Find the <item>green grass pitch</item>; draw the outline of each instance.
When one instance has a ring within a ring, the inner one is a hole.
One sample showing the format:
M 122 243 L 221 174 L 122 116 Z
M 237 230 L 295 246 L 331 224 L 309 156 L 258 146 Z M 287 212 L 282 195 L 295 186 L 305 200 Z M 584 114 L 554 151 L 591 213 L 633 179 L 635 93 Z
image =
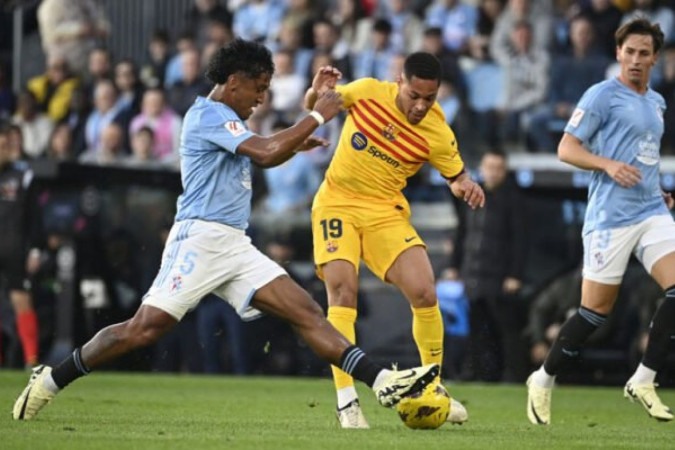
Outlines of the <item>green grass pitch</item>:
M 331 381 L 327 379 L 187 376 L 177 376 L 100 372 L 78 381 L 62 393 L 32 422 L 20 422 L 11 420 L 11 411 L 14 400 L 25 384 L 28 374 L 16 371 L 0 371 L 0 404 L 4 412 L 0 417 L 0 448 L 4 450 L 25 449 L 88 449 L 187 449 L 191 450 L 214 449 L 388 449 L 573 449 L 605 448 L 614 449 L 674 448 L 675 423 L 659 423 L 649 418 L 641 408 L 623 399 L 621 388 L 558 387 L 553 396 L 553 425 L 544 428 L 530 425 L 525 416 L 525 386 L 462 384 L 448 386 L 452 395 L 467 405 L 470 421 L 462 426 L 446 425 L 435 431 L 415 431 L 405 428 L 393 410 L 382 409 L 364 385 L 359 386 L 364 410 L 371 426 L 371 430 L 339 430 L 334 415 L 334 395 Z M 660 390 L 665 404 L 675 405 L 675 390 Z

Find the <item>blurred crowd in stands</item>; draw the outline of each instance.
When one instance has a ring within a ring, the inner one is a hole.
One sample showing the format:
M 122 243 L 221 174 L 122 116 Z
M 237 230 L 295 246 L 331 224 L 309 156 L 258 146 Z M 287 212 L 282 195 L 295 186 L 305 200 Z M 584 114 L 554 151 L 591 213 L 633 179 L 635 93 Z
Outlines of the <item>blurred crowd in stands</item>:
M 614 32 L 618 26 L 640 14 L 660 24 L 667 40 L 651 84 L 667 101 L 662 155 L 675 155 L 675 0 L 194 0 L 186 11 L 187 28 L 153 30 L 143 60 L 113 53 L 107 45 L 117 28 L 106 13 L 106 0 L 43 0 L 33 8 L 44 53 L 44 73 L 21 79 L 19 92 L 13 91 L 11 58 L 0 59 L 0 123 L 11 130 L 10 147 L 14 161 L 51 160 L 102 166 L 173 171 L 179 170 L 178 150 L 183 116 L 196 97 L 208 95 L 211 87 L 202 74 L 212 52 L 235 37 L 263 41 L 273 52 L 276 70 L 267 99 L 247 122 L 251 129 L 265 135 L 292 124 L 303 114 L 302 99 L 317 68 L 331 64 L 343 72 L 341 83 L 368 76 L 394 81 L 401 72 L 404 55 L 421 49 L 439 57 L 444 73 L 438 100 L 459 139 L 461 151 L 473 169 L 487 150 L 503 158 L 513 153 L 555 153 L 559 137 L 581 94 L 592 84 L 616 75 Z M 455 271 L 446 279 L 459 280 L 468 276 L 494 277 L 496 296 L 509 302 L 521 295 L 520 315 L 511 321 L 502 311 L 519 312 L 507 303 L 495 307 L 493 295 L 468 289 L 466 300 L 478 316 L 469 321 L 467 307 L 447 306 L 456 317 L 445 324 L 448 330 L 458 323 L 492 323 L 472 348 L 474 370 L 464 370 L 451 360 L 446 370 L 458 378 L 519 381 L 528 363 L 539 363 L 558 325 L 578 302 L 578 288 L 571 288 L 572 281 L 556 282 L 569 291 L 560 302 L 550 300 L 560 289 L 537 296 L 540 286 L 524 301 L 520 286 L 527 281 L 521 251 L 517 273 L 463 274 L 458 253 L 446 263 Z M 342 122 L 335 119 L 316 130 L 334 145 L 300 154 L 282 166 L 253 175 L 266 187 L 255 197 L 252 234 L 270 254 L 282 261 L 311 258 L 309 231 L 309 207 L 336 145 Z M 258 336 L 260 325 L 241 324 L 222 302 L 208 300 L 180 327 L 206 333 L 197 346 L 208 349 L 221 327 L 231 338 L 227 352 L 232 362 L 223 369 L 222 359 L 193 361 L 195 347 L 185 339 L 163 340 L 159 357 L 155 369 L 250 373 L 252 352 L 241 350 Z M 276 360 L 277 373 L 317 373 L 326 369 L 305 352 L 298 352 L 295 338 L 280 331 L 285 337 L 274 341 L 294 349 Z M 407 194 L 412 201 L 449 201 L 442 178 L 426 167 L 411 181 Z M 133 259 L 133 240 L 112 232 L 103 249 L 120 270 Z M 54 276 L 58 233 L 42 245 L 42 265 L 33 260 L 33 274 L 46 273 L 39 286 L 53 286 L 43 280 Z M 506 210 L 493 211 L 495 224 L 472 231 L 502 242 L 507 237 L 498 226 Z M 134 288 L 124 296 L 134 308 L 149 281 L 126 281 Z M 322 287 L 312 275 L 301 280 L 321 299 Z M 517 368 L 504 367 L 505 360 L 517 356 L 526 361 Z M 165 231 L 166 218 L 155 220 L 155 238 Z M 491 256 L 469 254 L 466 260 L 495 262 Z M 454 248 L 462 248 L 461 239 L 471 239 L 470 231 L 454 240 Z M 183 345 L 184 362 L 172 362 L 169 355 L 179 355 Z M 489 364 L 476 360 L 492 352 L 496 355 Z M 448 351 L 452 358 L 464 359 L 464 353 Z M 42 192 L 42 207 L 49 204 L 48 195 Z M 463 292 L 450 290 L 457 299 L 465 298 Z M 659 292 L 645 302 L 653 306 Z M 510 347 L 500 347 L 507 334 Z M 638 320 L 635 330 L 647 326 Z M 5 10 L 3 24 L 12 10 Z M 458 336 L 465 337 L 468 326 Z

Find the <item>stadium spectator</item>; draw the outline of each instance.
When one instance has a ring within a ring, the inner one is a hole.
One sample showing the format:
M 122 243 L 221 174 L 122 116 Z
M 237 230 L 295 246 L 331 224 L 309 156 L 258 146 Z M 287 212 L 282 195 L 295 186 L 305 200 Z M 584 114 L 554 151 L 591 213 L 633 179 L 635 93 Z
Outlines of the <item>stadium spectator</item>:
M 148 43 L 147 52 L 147 59 L 141 68 L 140 77 L 145 87 L 150 88 L 161 87 L 165 85 L 165 76 L 168 64 L 170 60 L 170 41 L 168 33 L 164 30 L 155 30 Z
M 339 30 L 336 25 L 329 21 L 324 19 L 319 19 L 313 23 L 313 39 L 315 52 L 318 52 L 330 54 L 335 66 L 342 74 L 344 81 L 352 80 L 352 71 L 351 50 L 348 43 L 341 36 Z
M 294 72 L 294 54 L 290 51 L 281 49 L 273 54 L 273 59 L 275 66 L 275 74 L 271 81 L 270 88 L 272 110 L 276 116 L 290 120 L 298 116 L 301 110 L 303 97 L 307 82 L 305 77 Z
M 675 204 L 672 197 L 660 191 L 659 147 L 663 129 L 663 112 L 665 105 L 663 98 L 648 86 L 650 74 L 665 40 L 659 26 L 644 19 L 638 19 L 622 26 L 616 33 L 617 55 L 621 70 L 618 77 L 596 84 L 585 93 L 568 123 L 558 149 L 559 159 L 580 168 L 593 171 L 589 189 L 589 197 L 584 226 L 584 264 L 580 308 L 562 327 L 543 364 L 528 380 L 527 416 L 532 424 L 549 424 L 551 420 L 551 394 L 556 375 L 571 364 L 590 335 L 605 322 L 614 305 L 630 257 L 633 252 L 665 293 L 665 300 L 654 315 L 647 347 L 641 363 L 625 385 L 624 395 L 642 405 L 652 418 L 667 421 L 674 419 L 671 411 L 658 397 L 654 384 L 657 372 L 665 362 L 675 329 L 675 223 L 669 211 Z
M 437 0 L 426 11 L 425 23 L 428 27 L 441 29 L 443 34 L 443 41 L 446 48 L 458 54 L 462 54 L 466 53 L 468 49 L 469 39 L 476 34 L 476 29 L 478 17 L 478 12 L 475 6 L 468 4 L 463 0 Z
M 116 63 L 114 69 L 114 83 L 119 93 L 119 100 L 123 108 L 129 111 L 132 116 L 137 115 L 140 111 L 140 107 L 144 88 L 139 78 L 138 70 L 134 61 L 130 59 L 125 58 Z
M 355 79 L 368 78 L 378 78 L 384 80 L 389 80 L 391 60 L 397 52 L 391 40 L 392 25 L 387 19 L 377 19 L 373 24 L 368 45 L 360 52 L 354 54 L 354 58 L 353 71 Z
M 392 27 L 391 41 L 395 50 L 406 54 L 421 50 L 423 32 L 425 28 L 424 22 L 411 10 L 411 0 L 392 0 L 388 2 L 378 2 L 378 11 L 381 11 L 375 16 L 385 18 L 391 23 Z
M 45 111 L 51 119 L 55 122 L 62 120 L 68 113 L 71 98 L 74 90 L 78 87 L 79 83 L 78 79 L 71 76 L 65 59 L 50 57 L 47 61 L 47 68 L 45 74 L 30 78 L 27 82 L 27 89 L 32 92 L 39 104 L 42 111 Z
M 281 23 L 285 12 L 283 3 L 263 0 L 249 0 L 234 11 L 233 24 L 234 34 L 238 37 L 245 39 L 267 44 L 273 42 L 277 38 L 279 27 Z
M 333 7 L 328 13 L 328 18 L 340 32 L 341 38 L 353 52 L 360 52 L 367 46 L 373 22 L 372 18 L 368 16 L 361 0 L 337 0 L 332 2 Z
M 323 14 L 323 6 L 319 4 L 316 0 L 287 0 L 279 3 L 285 3 L 285 9 L 280 26 L 287 24 L 300 31 L 301 37 L 301 45 L 305 47 L 311 47 L 311 42 L 312 26 L 315 19 Z M 280 31 L 278 28 L 274 40 L 278 39 Z
M 31 208 L 29 194 L 32 178 L 32 172 L 22 168 L 13 161 L 9 144 L 9 132 L 6 126 L 0 129 L 0 274 L 5 280 L 15 317 L 16 329 L 22 347 L 24 363 L 28 369 L 37 363 L 39 355 L 39 332 L 37 315 L 34 308 L 26 272 L 26 261 L 31 237 L 26 230 L 30 229 L 30 221 L 29 212 Z
M 521 192 L 508 173 L 508 162 L 505 154 L 496 150 L 489 150 L 481 158 L 479 172 L 486 199 L 486 207 L 475 210 L 461 206 L 458 211 L 460 219 L 449 268 L 444 274 L 445 278 L 463 281 L 470 304 L 469 310 L 470 346 L 468 354 L 468 369 L 464 376 L 469 379 L 484 381 L 519 381 L 524 378 L 527 368 L 523 363 L 525 351 L 521 336 L 525 320 L 524 300 L 519 294 L 523 286 L 526 257 L 526 243 L 527 229 L 523 213 L 524 203 Z
M 615 58 L 616 50 L 616 44 L 614 38 L 615 32 L 619 26 L 622 18 L 622 11 L 610 0 L 589 0 L 578 2 L 579 14 L 586 16 L 593 25 L 594 29 L 594 34 L 597 38 L 599 46 L 606 57 Z
M 316 271 L 326 283 L 329 321 L 353 342 L 357 312 L 358 271 L 362 260 L 378 278 L 398 287 L 411 306 L 413 314 L 413 335 L 423 364 L 441 363 L 443 358 L 443 324 L 435 292 L 434 276 L 424 244 L 410 222 L 410 207 L 401 191 L 409 177 L 418 171 L 422 163 L 429 162 L 443 174 L 451 191 L 474 208 L 484 206 L 484 192 L 465 172 L 453 132 L 447 125 L 436 99 L 441 79 L 441 66 L 437 58 L 429 53 L 418 52 L 409 55 L 397 83 L 362 78 L 346 85 L 335 86 L 340 72 L 318 72 L 305 98 L 305 107 L 312 107 L 318 96 L 334 90 L 341 94 L 344 107 L 349 110 L 338 147 L 312 206 L 312 225 Z M 337 413 L 342 428 L 368 428 L 368 423 L 362 413 L 352 378 L 337 367 L 332 367 L 337 395 Z
M 475 34 L 469 38 L 468 47 L 468 56 L 477 61 L 485 61 L 491 59 L 490 50 L 490 41 L 498 19 L 502 13 L 504 6 L 504 0 L 480 0 L 478 7 L 478 17 Z
M 72 154 L 76 157 L 87 149 L 86 132 L 86 127 L 87 121 L 92 109 L 92 105 L 89 98 L 86 94 L 82 86 L 73 91 L 70 102 L 68 115 L 62 120 L 70 127 L 72 135 Z
M 592 23 L 584 16 L 577 16 L 571 20 L 570 29 L 571 53 L 562 55 L 553 54 L 550 72 L 551 83 L 548 89 L 548 101 L 537 109 L 533 114 L 528 125 L 528 134 L 532 148 L 537 152 L 553 153 L 555 149 L 554 134 L 559 137 L 571 115 L 575 105 L 587 88 L 605 78 L 605 72 L 611 61 L 594 46 L 594 33 Z
M 100 138 L 96 147 L 89 149 L 78 157 L 78 162 L 86 164 L 94 164 L 103 166 L 118 165 L 122 165 L 130 152 L 124 147 L 125 137 L 125 131 L 123 127 L 114 122 L 110 122 L 102 128 Z
M 549 49 L 553 36 L 553 24 L 552 15 L 542 0 L 508 0 L 506 7 L 498 19 L 491 37 L 490 48 L 490 53 L 494 59 L 499 59 L 501 55 L 507 53 L 512 44 L 512 34 L 514 28 L 519 24 L 525 22 L 529 23 L 531 27 L 531 46 L 538 51 L 545 51 Z
M 136 168 L 156 168 L 160 166 L 153 153 L 154 141 L 154 133 L 152 129 L 146 125 L 133 132 L 131 138 L 131 154 L 124 161 L 125 165 Z
M 284 21 L 281 25 L 277 41 L 270 47 L 274 53 L 280 50 L 290 51 L 293 55 L 294 65 L 293 72 L 301 76 L 307 77 L 310 69 L 312 58 L 315 53 L 309 44 L 306 48 L 303 44 L 303 37 L 300 30 L 290 22 Z
M 164 81 L 163 88 L 168 89 L 181 79 L 183 75 L 182 54 L 188 51 L 200 51 L 196 43 L 196 39 L 193 31 L 189 30 L 186 30 L 179 36 L 176 42 L 176 51 L 174 55 L 170 57 L 169 61 L 167 62 L 166 69 L 164 76 Z
M 22 130 L 20 126 L 10 123 L 7 127 L 7 132 L 10 160 L 22 169 L 27 168 L 26 164 L 27 156 L 24 149 L 24 139 Z
M 48 60 L 54 60 L 58 59 L 67 61 L 68 66 L 78 77 L 86 74 L 89 54 L 93 48 L 109 35 L 110 25 L 99 2 L 95 0 L 43 0 L 38 9 L 38 18 L 43 48 Z
M 196 50 L 192 49 L 181 52 L 181 78 L 168 88 L 167 101 L 172 110 L 182 118 L 198 96 L 207 96 L 211 87 L 202 76 L 200 53 Z
M 109 49 L 102 46 L 97 46 L 89 53 L 88 60 L 88 68 L 82 79 L 82 85 L 88 98 L 92 98 L 95 96 L 94 92 L 98 83 L 101 81 L 105 81 L 112 80 L 114 83 L 113 70 L 112 55 Z
M 35 159 L 43 155 L 46 150 L 51 132 L 53 131 L 54 124 L 48 116 L 39 111 L 37 102 L 34 95 L 29 90 L 24 90 L 19 94 L 17 104 L 17 110 L 15 114 L 12 118 L 12 123 L 20 127 L 23 138 L 23 150 L 28 158 Z
M 141 113 L 132 119 L 129 131 L 132 135 L 139 129 L 144 126 L 150 127 L 154 133 L 154 138 L 153 155 L 157 160 L 162 161 L 171 162 L 177 159 L 181 130 L 182 120 L 166 103 L 165 95 L 164 91 L 158 88 L 153 88 L 147 90 L 144 94 L 142 104 Z
M 504 71 L 504 90 L 501 108 L 502 115 L 500 128 L 502 143 L 507 144 L 517 143 L 522 146 L 525 142 L 524 135 L 534 110 L 542 104 L 548 91 L 549 81 L 550 57 L 547 51 L 534 45 L 532 39 L 532 26 L 527 20 L 513 23 L 513 28 L 510 32 L 510 45 L 504 48 L 492 47 L 492 55 Z
M 264 311 L 288 321 L 318 356 L 352 374 L 372 388 L 383 406 L 393 406 L 404 396 L 420 391 L 439 375 L 439 366 L 434 364 L 403 371 L 382 369 L 326 321 L 318 304 L 275 263 L 255 248 L 245 234 L 251 202 L 251 161 L 262 166 L 273 167 L 291 158 L 297 151 L 313 147 L 322 141 L 310 137 L 311 132 L 321 123 L 334 117 L 340 110 L 341 103 L 338 93 L 326 92 L 316 102 L 313 111 L 290 128 L 267 138 L 258 136 L 247 130 L 243 123 L 262 100 L 273 73 L 272 55 L 264 46 L 248 41 L 236 40 L 215 54 L 206 75 L 216 86 L 208 98 L 200 98 L 187 115 L 181 150 L 184 191 L 179 199 L 175 223 L 169 235 L 160 272 L 132 319 L 105 328 L 53 369 L 43 365 L 36 368 L 26 388 L 16 401 L 13 413 L 14 420 L 30 420 L 64 387 L 98 367 L 138 348 L 152 344 L 178 324 L 187 311 L 197 306 L 204 295 L 213 292 L 233 306 L 243 318 L 253 319 Z
M 68 124 L 64 122 L 56 125 L 51 134 L 47 148 L 46 155 L 48 159 L 59 162 L 62 161 L 73 161 L 75 158 L 75 154 L 72 143 L 73 139 L 71 130 Z
M 102 130 L 109 124 L 114 122 L 119 124 L 124 128 L 128 125 L 130 118 L 130 111 L 120 102 L 117 90 L 114 84 L 111 80 L 104 79 L 98 82 L 94 89 L 94 108 L 88 117 L 85 127 L 85 137 L 87 150 L 96 151 L 99 147 Z
M 217 23 L 227 30 L 231 40 L 232 34 L 232 13 L 217 0 L 195 0 L 188 13 L 188 29 L 197 30 L 197 41 L 200 46 L 204 46 L 208 42 L 212 40 L 212 36 L 210 32 L 210 27 L 215 23 Z M 220 45 L 225 45 L 225 41 Z

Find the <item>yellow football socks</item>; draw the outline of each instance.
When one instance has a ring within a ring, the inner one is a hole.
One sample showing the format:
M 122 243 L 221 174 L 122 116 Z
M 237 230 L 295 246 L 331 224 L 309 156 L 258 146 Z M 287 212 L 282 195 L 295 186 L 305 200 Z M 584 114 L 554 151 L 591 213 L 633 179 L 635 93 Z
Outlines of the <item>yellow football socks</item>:
M 329 306 L 328 310 L 327 319 L 331 324 L 353 344 L 355 343 L 355 325 L 357 317 L 357 311 L 353 308 L 337 306 Z M 355 385 L 354 384 L 353 378 L 349 375 L 335 366 L 331 366 L 336 390 Z
M 412 308 L 413 316 L 413 336 L 419 352 L 422 365 L 434 363 L 442 365 L 443 355 L 443 343 L 444 331 L 442 317 L 438 305 L 432 307 Z

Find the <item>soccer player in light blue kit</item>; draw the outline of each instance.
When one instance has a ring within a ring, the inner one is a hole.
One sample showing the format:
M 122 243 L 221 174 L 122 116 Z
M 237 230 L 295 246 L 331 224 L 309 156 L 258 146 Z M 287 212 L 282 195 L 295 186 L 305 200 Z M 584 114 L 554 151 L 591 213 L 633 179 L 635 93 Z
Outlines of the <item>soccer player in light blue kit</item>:
M 95 368 L 137 348 L 151 344 L 172 328 L 210 292 L 226 301 L 246 320 L 267 312 L 286 320 L 319 356 L 372 387 L 382 405 L 392 407 L 403 397 L 420 391 L 438 375 L 440 369 L 436 364 L 400 371 L 383 369 L 337 331 L 326 319 L 319 305 L 275 263 L 256 249 L 245 233 L 250 212 L 251 192 L 251 161 L 263 167 L 272 167 L 287 161 L 297 152 L 327 143 L 310 135 L 315 129 L 341 111 L 340 95 L 332 91 L 321 96 L 311 112 L 291 127 L 268 137 L 258 136 L 248 130 L 244 122 L 264 99 L 274 70 L 270 52 L 263 45 L 238 39 L 215 53 L 205 75 L 216 85 L 207 98 L 198 98 L 185 116 L 180 148 L 183 194 L 179 197 L 176 219 L 168 237 L 159 272 L 134 317 L 127 321 L 107 327 L 54 368 L 43 365 L 36 367 L 26 387 L 15 403 L 12 416 L 17 420 L 30 420 L 65 386 Z M 329 71 L 335 70 L 326 66 L 320 70 Z
M 663 117 L 665 102 L 661 95 L 648 87 L 649 77 L 664 41 L 664 36 L 659 26 L 643 19 L 637 19 L 622 26 L 616 33 L 616 56 L 621 68 L 619 77 L 596 84 L 588 89 L 578 104 L 567 125 L 558 149 L 559 159 L 580 168 L 593 171 L 589 189 L 588 204 L 583 232 L 584 254 L 581 307 L 562 327 L 542 367 L 529 376 L 527 414 L 531 423 L 545 425 L 550 423 L 551 394 L 556 374 L 577 357 L 584 342 L 604 322 L 614 305 L 629 258 L 634 253 L 646 270 L 665 291 L 665 300 L 654 315 L 649 334 L 649 341 L 641 363 L 624 388 L 624 396 L 640 403 L 651 417 L 661 421 L 673 420 L 672 410 L 662 403 L 655 390 L 655 375 L 665 361 L 671 340 L 675 338 L 675 224 L 669 210 L 673 208 L 673 198 L 661 190 L 659 178 L 660 143 L 664 128 Z

